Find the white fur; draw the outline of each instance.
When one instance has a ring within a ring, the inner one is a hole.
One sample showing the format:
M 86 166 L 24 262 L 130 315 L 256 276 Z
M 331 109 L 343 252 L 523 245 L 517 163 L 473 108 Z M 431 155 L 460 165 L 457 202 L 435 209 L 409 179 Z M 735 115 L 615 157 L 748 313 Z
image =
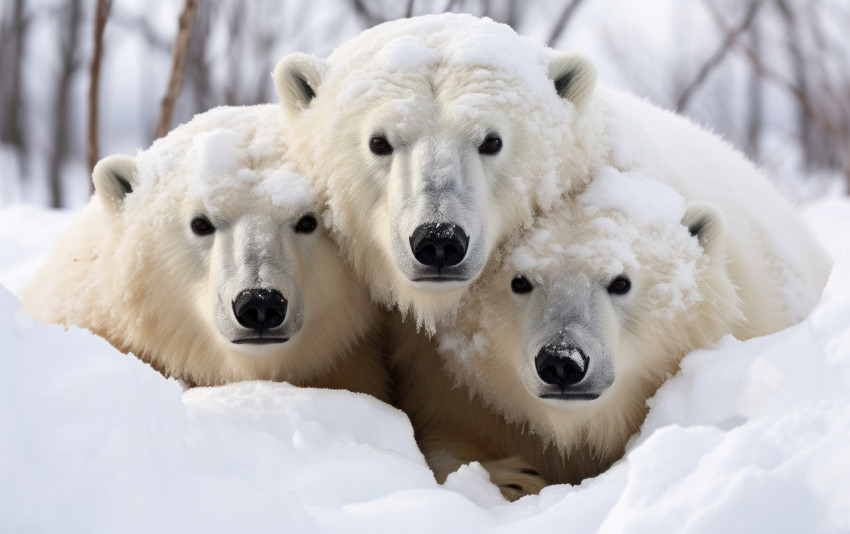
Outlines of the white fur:
M 426 340 L 394 357 L 396 376 L 429 376 L 420 385 L 401 382 L 400 406 L 410 414 L 420 444 L 439 479 L 468 461 L 492 462 L 517 456 L 524 467 L 513 481 L 531 493 L 545 482 L 575 483 L 601 472 L 622 455 L 627 439 L 636 431 L 646 412 L 645 401 L 677 366 L 680 358 L 695 348 L 709 346 L 724 334 L 753 335 L 744 322 L 734 287 L 727 274 L 722 213 L 701 204 L 689 209 L 681 221 L 639 223 L 621 211 L 592 209 L 577 203 L 564 205 L 539 220 L 521 239 L 510 242 L 470 293 L 456 319 L 438 327 L 439 350 L 445 370 L 440 369 Z M 543 345 L 561 332 L 589 326 L 605 350 L 590 358 L 609 358 L 615 380 L 595 401 L 540 399 L 541 382 L 534 371 L 534 357 Z M 614 277 L 626 273 L 634 285 L 626 296 L 609 295 L 605 288 Z M 518 270 L 513 251 L 524 246 L 535 250 L 536 264 Z M 513 294 L 510 281 L 520 273 L 535 286 L 529 294 Z M 692 237 L 686 225 L 705 219 L 704 234 Z M 680 292 L 681 306 L 671 306 L 668 301 L 671 288 Z M 499 470 L 505 496 L 511 497 L 509 477 Z M 677 275 L 683 266 L 692 270 L 691 281 Z M 526 477 L 529 469 L 540 474 L 533 482 Z M 415 352 L 417 359 L 403 356 Z
M 21 295 L 25 311 L 49 322 L 88 328 L 124 351 L 131 352 L 167 376 L 177 377 L 192 385 L 212 385 L 251 379 L 285 380 L 296 384 L 355 389 L 386 399 L 388 384 L 375 330 L 377 318 L 369 297 L 321 225 L 310 233 L 296 233 L 294 227 L 304 215 L 317 215 L 321 204 L 304 179 L 287 170 L 281 111 L 276 105 L 239 108 L 219 108 L 197 116 L 133 158 L 106 157 L 95 170 L 97 192 Z M 280 329 L 289 341 L 267 345 L 233 344 L 242 327 L 235 321 L 232 302 L 241 290 L 260 287 L 278 289 L 288 301 L 286 319 Z M 189 225 L 199 213 L 207 217 L 217 229 L 210 235 L 195 235 Z M 131 194 L 114 185 L 117 174 L 133 185 Z
M 784 329 L 798 320 L 785 309 L 765 309 L 782 299 L 782 288 L 762 286 L 759 294 L 736 287 L 742 261 L 749 261 L 749 277 L 769 276 L 793 262 L 778 255 L 736 257 L 729 245 L 736 230 L 718 208 L 701 202 L 691 205 L 678 221 L 655 216 L 636 216 L 635 205 L 624 209 L 587 204 L 581 197 L 540 218 L 521 238 L 508 243 L 470 293 L 456 318 L 438 325 L 439 350 L 445 369 L 431 362 L 427 341 L 421 341 L 414 358 L 399 355 L 393 365 L 416 376 L 429 375 L 417 388 L 403 382 L 400 406 L 410 414 L 421 446 L 439 478 L 468 461 L 492 462 L 511 457 L 525 466 L 513 479 L 495 464 L 505 497 L 516 498 L 507 488 L 518 485 L 533 494 L 535 486 L 549 482 L 574 484 L 604 471 L 622 455 L 628 439 L 636 432 L 647 412 L 646 401 L 669 375 L 676 372 L 681 358 L 697 348 L 709 347 L 726 333 L 744 339 Z M 585 342 L 580 348 L 613 367 L 613 382 L 594 400 L 543 399 L 546 388 L 533 365 L 536 354 L 549 341 L 565 333 Z M 605 287 L 621 273 L 629 276 L 633 288 L 625 295 L 610 295 Z M 511 281 L 520 274 L 532 282 L 532 292 L 517 294 L 511 290 Z M 541 475 L 533 483 L 526 478 L 529 469 Z M 821 273 L 808 273 L 814 286 Z
M 451 313 L 470 284 L 477 278 L 494 248 L 531 221 L 533 212 L 550 208 L 562 194 L 584 184 L 602 158 L 594 143 L 584 143 L 601 135 L 601 122 L 575 121 L 576 102 L 584 108 L 596 79 L 591 65 L 574 54 L 568 60 L 516 35 L 509 27 L 466 15 L 449 14 L 394 21 L 366 31 L 337 49 L 326 61 L 296 53 L 283 58 L 273 73 L 278 93 L 299 139 L 294 141 L 294 153 L 305 172 L 317 177 L 326 189 L 333 218 L 333 232 L 377 300 L 414 312 L 417 322 L 431 330 L 437 318 Z M 470 239 L 465 259 L 448 274 L 454 281 L 421 281 L 424 271 L 410 250 L 410 238 L 417 226 L 433 222 L 450 222 L 461 226 Z M 567 71 L 575 75 L 562 94 L 573 101 L 558 96 L 549 72 L 553 57 L 562 59 L 552 71 L 557 77 Z M 370 138 L 376 134 L 384 135 L 394 149 L 391 155 L 377 156 L 370 151 Z M 502 150 L 496 155 L 479 154 L 478 147 L 492 133 L 502 138 Z M 312 80 L 323 77 L 312 89 L 316 96 L 309 100 L 301 80 Z
M 621 172 L 636 171 L 670 186 L 690 202 L 711 202 L 723 212 L 730 228 L 727 244 L 730 258 L 730 275 L 738 289 L 750 324 L 763 324 L 762 331 L 768 331 L 779 321 L 800 322 L 818 301 L 830 270 L 830 261 L 798 214 L 780 195 L 761 171 L 741 153 L 719 138 L 680 116 L 625 93 L 602 87 L 596 90 L 597 111 L 604 114 L 608 134 L 602 141 L 610 150 L 611 165 Z

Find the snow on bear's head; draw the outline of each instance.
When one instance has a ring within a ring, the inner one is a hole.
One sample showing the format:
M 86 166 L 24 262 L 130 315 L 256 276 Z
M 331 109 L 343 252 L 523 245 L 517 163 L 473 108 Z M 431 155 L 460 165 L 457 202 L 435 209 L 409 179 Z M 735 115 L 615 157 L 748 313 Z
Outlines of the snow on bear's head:
M 274 73 L 277 91 L 299 137 L 293 151 L 326 188 L 333 219 L 333 230 L 378 299 L 414 311 L 419 323 L 431 327 L 435 317 L 450 311 L 482 270 L 492 250 L 531 219 L 533 211 L 550 207 L 562 193 L 584 183 L 597 147 L 590 137 L 576 131 L 600 126 L 584 124 L 576 111 L 587 105 L 595 84 L 595 69 L 583 57 L 572 53 L 555 53 L 516 35 L 508 26 L 466 15 L 446 14 L 393 21 L 370 29 L 341 46 L 326 61 L 300 52 L 282 58 Z
M 702 203 L 686 207 L 683 199 L 667 187 L 634 173 L 623 174 L 606 169 L 578 199 L 555 209 L 541 219 L 519 239 L 509 243 L 495 267 L 473 289 L 455 321 L 438 328 L 439 346 L 453 375 L 508 418 L 530 424 L 532 429 L 567 450 L 584 442 L 611 449 L 594 451 L 595 455 L 619 453 L 645 413 L 645 402 L 669 373 L 675 372 L 681 357 L 696 348 L 710 346 L 741 320 L 738 298 L 725 270 L 725 218 L 716 208 Z
M 114 294 L 112 325 L 128 321 L 123 345 L 164 372 L 197 384 L 212 384 L 251 378 L 301 380 L 333 366 L 332 356 L 364 332 L 369 324 L 370 298 L 341 259 L 318 217 L 320 203 L 310 183 L 290 169 L 285 160 L 278 105 L 237 108 L 221 108 L 199 115 L 135 157 L 109 156 L 97 164 L 93 176 L 97 195 L 106 213 L 104 232 L 110 235 L 111 244 L 101 247 L 101 253 L 110 253 L 110 270 L 119 273 L 111 290 Z

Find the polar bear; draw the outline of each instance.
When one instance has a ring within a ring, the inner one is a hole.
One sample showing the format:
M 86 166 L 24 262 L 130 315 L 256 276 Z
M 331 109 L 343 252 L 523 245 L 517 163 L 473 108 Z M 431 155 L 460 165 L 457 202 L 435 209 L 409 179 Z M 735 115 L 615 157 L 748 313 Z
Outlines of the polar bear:
M 332 231 L 377 300 L 413 312 L 420 326 L 432 331 L 437 317 L 450 313 L 471 283 L 479 276 L 493 248 L 532 220 L 533 212 L 547 210 L 562 193 L 580 187 L 605 159 L 597 141 L 603 134 L 602 120 L 595 114 L 580 113 L 595 85 L 595 69 L 582 55 L 561 52 L 556 59 L 542 46 L 518 36 L 508 26 L 466 15 L 444 14 L 392 21 L 368 30 L 337 48 L 327 60 L 296 52 L 281 59 L 272 76 L 293 130 L 293 155 L 306 173 L 320 178 L 333 216 Z
M 26 312 L 48 322 L 85 327 L 110 341 L 117 349 L 134 354 L 168 377 L 176 377 L 195 387 L 252 379 L 285 380 L 298 385 L 341 388 L 368 393 L 386 401 L 389 381 L 376 333 L 379 318 L 365 289 L 341 257 L 319 220 L 321 203 L 310 182 L 288 168 L 281 133 L 282 113 L 277 105 L 245 107 L 221 107 L 199 115 L 134 157 L 110 156 L 100 161 L 92 172 L 96 193 L 20 296 Z
M 736 230 L 726 244 L 736 255 L 756 257 L 779 250 L 790 259 L 788 244 L 802 241 L 793 211 L 756 167 L 729 145 L 684 118 L 597 83 L 593 63 L 578 53 L 555 51 L 516 36 L 508 27 L 466 15 L 444 14 L 389 22 L 367 31 L 341 46 L 326 60 L 299 53 L 284 57 L 273 72 L 278 93 L 296 128 L 308 132 L 297 152 L 323 181 L 336 217 L 332 229 L 377 298 L 414 312 L 431 332 L 436 318 L 452 312 L 497 245 L 562 199 L 579 193 L 601 169 L 610 166 L 622 172 L 635 171 L 671 186 L 689 201 L 714 203 Z M 791 277 L 818 270 L 825 280 L 823 254 L 811 248 L 783 265 Z M 811 306 L 812 286 L 788 295 L 802 311 Z M 741 287 L 761 290 L 762 280 L 752 276 Z
M 543 215 L 524 235 L 504 245 L 464 301 L 456 318 L 437 325 L 441 365 L 412 357 L 392 364 L 413 377 L 428 374 L 428 386 L 403 385 L 400 406 L 409 413 L 427 460 L 440 479 L 469 460 L 481 461 L 509 499 L 534 492 L 547 483 L 575 483 L 602 472 L 623 455 L 627 440 L 637 431 L 647 412 L 646 401 L 669 375 L 676 372 L 681 359 L 696 348 L 709 347 L 729 333 L 742 340 L 786 328 L 810 310 L 795 308 L 801 294 L 782 285 L 786 264 L 795 261 L 779 254 L 739 256 L 727 245 L 735 232 L 721 209 L 706 203 L 691 203 L 667 186 L 637 173 L 622 173 L 612 168 L 604 169 L 583 194 Z M 819 269 L 798 279 L 797 288 L 815 288 L 808 301 L 814 301 L 823 286 Z M 752 277 L 766 277 L 758 292 L 744 286 Z M 812 241 L 787 242 L 788 247 L 811 251 Z M 445 393 L 454 387 L 471 395 Z M 788 240 L 807 233 L 798 218 L 801 229 Z M 753 237 L 753 248 L 762 245 Z

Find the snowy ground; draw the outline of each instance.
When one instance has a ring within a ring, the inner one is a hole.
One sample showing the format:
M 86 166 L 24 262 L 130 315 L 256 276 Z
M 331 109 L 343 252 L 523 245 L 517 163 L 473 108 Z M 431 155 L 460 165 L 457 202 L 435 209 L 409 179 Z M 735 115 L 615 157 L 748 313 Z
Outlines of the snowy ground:
M 277 532 L 687 532 L 850 532 L 850 199 L 836 199 L 809 206 L 804 214 L 837 262 L 820 305 L 804 323 L 774 335 L 743 343 L 727 337 L 716 348 L 689 354 L 680 373 L 659 390 L 646 424 L 624 460 L 602 475 L 577 487 L 553 486 L 513 504 L 505 503 L 479 466 L 464 467 L 442 487 L 436 484 L 413 440 L 411 427 L 403 414 L 368 397 L 345 392 L 300 389 L 284 384 L 254 382 L 187 391 L 85 331 L 44 326 L 16 313 L 19 304 L 8 290 L 0 290 L 0 532 L 195 532 L 206 531 Z M 71 215 L 16 205 L 0 212 L 0 283 L 14 292 L 32 271 Z

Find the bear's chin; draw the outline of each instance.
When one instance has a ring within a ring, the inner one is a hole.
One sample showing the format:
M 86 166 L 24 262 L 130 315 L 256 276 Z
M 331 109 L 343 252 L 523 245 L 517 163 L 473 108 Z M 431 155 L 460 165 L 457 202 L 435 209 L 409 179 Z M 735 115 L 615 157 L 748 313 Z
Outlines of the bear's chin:
M 270 337 L 266 338 L 245 338 L 230 341 L 230 346 L 237 352 L 249 357 L 267 358 L 279 353 L 290 338 L 278 337 Z
M 289 338 L 283 337 L 268 337 L 266 338 L 260 337 L 256 338 L 245 338 L 234 340 L 232 340 L 232 343 L 240 345 L 264 345 L 285 343 L 285 342 L 289 341 Z
M 578 393 L 574 394 L 564 393 L 557 394 L 551 393 L 542 394 L 537 396 L 539 400 L 548 406 L 563 411 L 579 411 L 600 403 L 600 398 L 606 393 Z
M 429 292 L 437 293 L 462 289 L 472 281 L 468 278 L 444 276 L 442 277 L 426 277 L 409 280 L 416 289 Z

